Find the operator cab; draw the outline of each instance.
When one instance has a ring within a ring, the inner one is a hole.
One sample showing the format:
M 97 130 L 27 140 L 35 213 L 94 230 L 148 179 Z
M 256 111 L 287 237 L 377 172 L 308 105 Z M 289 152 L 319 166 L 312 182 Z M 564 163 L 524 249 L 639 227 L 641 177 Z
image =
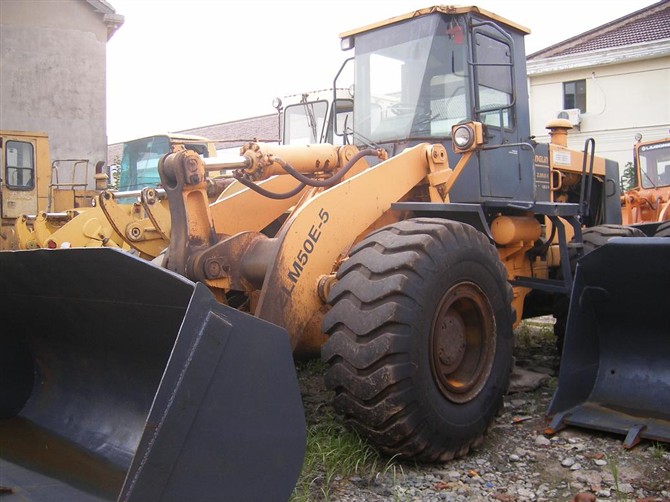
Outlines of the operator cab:
M 195 151 L 203 157 L 216 156 L 215 149 L 206 138 L 197 136 L 166 134 L 162 134 L 133 140 L 124 143 L 117 189 L 122 192 L 140 190 L 146 187 L 157 187 L 160 183 L 160 178 L 158 172 L 158 163 L 161 157 L 171 152 L 175 145 L 182 145 L 186 148 Z
M 639 170 L 640 186 L 645 189 L 651 189 L 666 186 L 670 186 L 670 141 L 666 140 L 654 141 L 636 145 L 634 158 L 638 164 Z
M 451 194 L 451 202 L 482 202 L 489 199 L 533 200 L 534 182 L 531 169 L 521 169 L 533 163 L 530 134 L 523 37 L 529 30 L 476 7 L 457 7 L 435 6 L 339 35 L 344 50 L 354 49 L 353 119 L 342 129 L 343 121 L 333 121 L 334 134 L 347 136 L 355 145 L 381 145 L 392 155 L 421 142 L 444 143 L 449 153 L 451 166 L 457 164 L 457 155 L 451 149 L 451 127 L 467 120 L 484 123 L 484 140 L 487 147 L 497 147 L 477 152 L 478 169 L 469 169 L 461 175 Z M 336 87 L 346 87 L 346 83 L 336 82 Z

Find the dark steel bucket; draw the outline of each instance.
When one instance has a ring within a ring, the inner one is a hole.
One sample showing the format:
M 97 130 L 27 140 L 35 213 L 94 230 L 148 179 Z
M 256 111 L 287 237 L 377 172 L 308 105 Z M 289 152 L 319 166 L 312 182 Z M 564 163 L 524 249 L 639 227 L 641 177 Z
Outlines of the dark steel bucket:
M 558 384 L 548 411 L 551 422 L 547 432 L 553 433 L 568 425 L 588 428 L 625 435 L 624 447 L 632 447 L 642 439 L 670 442 L 670 238 L 615 238 L 578 261 L 570 305 Z
M 0 321 L 0 485 L 26 500 L 287 500 L 302 468 L 306 439 L 304 414 L 288 337 L 283 329 L 218 303 L 207 288 L 124 252 L 105 248 L 0 252 Z

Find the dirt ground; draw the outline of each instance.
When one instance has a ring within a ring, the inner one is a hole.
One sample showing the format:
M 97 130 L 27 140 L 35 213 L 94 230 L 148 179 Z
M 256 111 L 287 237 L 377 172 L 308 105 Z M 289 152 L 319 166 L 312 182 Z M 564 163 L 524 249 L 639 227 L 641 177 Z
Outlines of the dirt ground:
M 506 502 L 529 501 L 659 501 L 670 502 L 670 444 L 644 441 L 631 449 L 622 448 L 624 437 L 594 430 L 569 427 L 551 436 L 544 435 L 548 423 L 545 415 L 557 384 L 558 355 L 551 330 L 551 318 L 526 323 L 517 330 L 516 365 L 531 372 L 542 383 L 535 389 L 507 394 L 504 410 L 491 427 L 483 444 L 464 458 L 442 464 L 428 466 L 388 462 L 375 472 L 335 479 L 327 494 L 315 492 L 314 499 L 357 501 L 397 500 L 402 501 L 480 501 L 496 500 Z M 333 396 L 323 387 L 320 375 L 304 375 L 300 377 L 309 422 L 331 414 L 324 412 Z

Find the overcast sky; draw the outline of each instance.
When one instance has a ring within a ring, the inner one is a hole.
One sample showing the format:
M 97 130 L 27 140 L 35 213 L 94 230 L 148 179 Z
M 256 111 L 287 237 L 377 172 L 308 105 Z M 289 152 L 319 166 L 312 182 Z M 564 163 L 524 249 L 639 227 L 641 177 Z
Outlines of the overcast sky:
M 430 0 L 241 0 L 106 0 L 126 20 L 107 45 L 107 134 L 110 143 L 163 132 L 180 130 L 272 113 L 271 98 L 331 87 L 336 72 L 348 54 L 339 49 L 339 33 L 431 5 Z M 480 0 L 457 5 L 476 5 L 529 28 L 532 32 L 526 39 L 526 54 L 531 53 L 655 3 L 648 0 Z

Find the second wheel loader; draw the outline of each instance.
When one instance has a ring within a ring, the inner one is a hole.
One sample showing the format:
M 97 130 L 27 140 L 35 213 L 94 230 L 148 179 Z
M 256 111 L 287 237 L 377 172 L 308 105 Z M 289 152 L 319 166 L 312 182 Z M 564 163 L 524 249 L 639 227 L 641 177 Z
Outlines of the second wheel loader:
M 642 137 L 638 135 L 638 140 L 633 149 L 633 172 L 632 187 L 622 195 L 622 208 L 624 223 L 629 224 L 643 224 L 649 222 L 666 222 L 659 231 L 663 232 L 663 235 L 670 235 L 670 138 L 642 141 Z
M 206 159 L 187 149 L 161 157 L 158 174 L 169 201 L 171 221 L 170 243 L 159 265 L 133 261 L 131 277 L 137 292 L 110 281 L 108 285 L 118 303 L 126 301 L 135 315 L 154 289 L 179 312 L 179 278 L 208 287 L 225 317 L 232 308 L 282 328 L 295 358 L 319 356 L 327 363 L 326 384 L 335 391 L 335 408 L 382 452 L 420 461 L 443 461 L 463 455 L 483 441 L 485 432 L 501 406 L 512 366 L 513 327 L 525 317 L 552 313 L 559 299 L 569 296 L 573 285 L 572 257 L 582 255 L 582 228 L 621 223 L 617 164 L 595 156 L 592 139 L 581 152 L 566 148 L 567 120 L 550 122 L 551 143 L 538 145 L 530 136 L 523 39 L 527 29 L 476 7 L 434 6 L 342 34 L 343 49 L 354 49 L 353 119 L 349 102 L 345 120 L 338 120 L 336 108 L 326 137 L 340 136 L 340 145 L 322 144 L 274 146 L 249 142 L 233 160 Z M 0 265 L 22 266 L 30 260 L 74 278 L 93 277 L 94 268 L 128 267 L 111 248 L 0 254 Z M 4 336 L 9 347 L 19 346 L 39 375 L 69 373 L 45 356 L 51 346 L 40 336 Z M 112 355 L 122 344 L 114 330 L 122 323 L 149 362 L 155 358 L 149 341 L 144 347 L 142 331 L 119 319 L 97 327 L 96 335 Z M 235 168 L 235 182 L 210 204 L 207 195 L 207 172 Z M 239 364 L 252 370 L 230 376 L 230 384 L 254 374 L 253 365 L 281 362 L 283 354 L 243 363 L 263 348 L 257 345 L 247 354 L 235 352 Z M 12 408 L 19 418 L 37 398 L 54 416 L 60 409 L 48 401 L 49 389 L 24 390 L 27 405 Z M 38 295 L 40 281 L 25 277 L 12 296 Z M 257 326 L 231 314 L 229 321 L 253 338 Z M 74 420 L 53 430 L 68 433 L 85 425 Z M 99 385 L 86 409 L 94 412 L 96 399 L 104 394 Z M 159 314 L 173 311 L 166 307 L 151 319 L 155 329 L 163 328 Z M 157 397 L 153 404 L 158 413 L 168 402 Z M 198 324 L 184 324 L 181 331 L 199 332 Z M 175 347 L 171 358 L 181 362 L 185 356 Z M 590 362 L 590 376 L 597 375 L 598 360 Z M 106 303 L 85 302 L 92 312 Z M 87 259 L 65 259 L 75 250 Z M 582 382 L 586 387 L 600 385 L 595 380 Z M 104 361 L 105 350 L 92 355 Z

